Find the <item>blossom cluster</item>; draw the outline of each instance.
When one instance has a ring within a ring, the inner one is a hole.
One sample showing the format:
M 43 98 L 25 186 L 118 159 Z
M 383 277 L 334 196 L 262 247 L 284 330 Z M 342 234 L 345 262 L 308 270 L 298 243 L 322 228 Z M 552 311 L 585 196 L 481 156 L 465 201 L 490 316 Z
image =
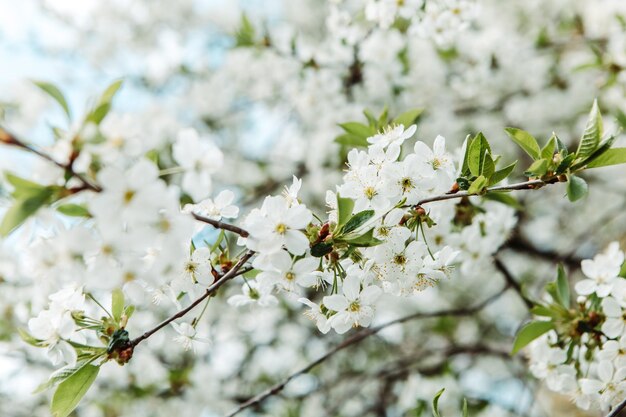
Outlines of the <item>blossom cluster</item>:
M 530 362 L 530 369 L 534 376 L 543 380 L 549 389 L 568 395 L 581 408 L 606 410 L 619 404 L 626 394 L 626 321 L 626 279 L 623 275 L 624 252 L 620 250 L 618 242 L 612 242 L 605 251 L 590 259 L 582 260 L 581 268 L 585 278 L 577 282 L 574 288 L 577 293 L 576 306 L 566 313 L 570 316 L 530 344 L 528 351 Z

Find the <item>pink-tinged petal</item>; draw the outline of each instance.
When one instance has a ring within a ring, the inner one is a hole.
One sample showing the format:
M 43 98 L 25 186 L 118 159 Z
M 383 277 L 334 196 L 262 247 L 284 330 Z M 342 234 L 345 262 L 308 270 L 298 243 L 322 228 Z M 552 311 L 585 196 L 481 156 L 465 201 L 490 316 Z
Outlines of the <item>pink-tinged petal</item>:
M 349 301 L 344 296 L 337 294 L 332 295 L 323 297 L 323 305 L 327 308 L 334 311 L 342 311 L 346 309 L 349 305 Z
M 288 230 L 285 234 L 285 243 L 286 247 L 292 254 L 296 255 L 300 255 L 304 254 L 307 249 L 309 245 L 309 241 L 304 234 L 298 231 Z
M 345 296 L 350 302 L 357 300 L 359 298 L 361 282 L 358 276 L 350 275 L 344 279 L 343 283 L 343 287 L 342 289 Z

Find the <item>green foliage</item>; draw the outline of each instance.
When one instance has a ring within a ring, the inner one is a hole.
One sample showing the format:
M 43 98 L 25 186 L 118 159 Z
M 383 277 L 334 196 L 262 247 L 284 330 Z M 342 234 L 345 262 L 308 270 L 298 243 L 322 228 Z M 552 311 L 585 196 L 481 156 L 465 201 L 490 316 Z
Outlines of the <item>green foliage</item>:
M 571 303 L 570 296 L 570 291 L 569 284 L 563 265 L 559 263 L 557 275 L 556 290 L 557 302 L 566 308 L 569 308 Z
M 567 191 L 567 195 L 570 201 L 574 202 L 582 198 L 587 194 L 588 190 L 588 186 L 585 180 L 577 176 L 570 175 L 568 176 Z
M 422 108 L 416 108 L 405 112 L 401 114 L 392 120 L 391 125 L 398 125 L 402 124 L 405 128 L 405 129 L 414 124 L 415 124 L 425 109 Z
M 123 84 L 123 80 L 116 80 L 106 88 L 99 98 L 96 104 L 91 111 L 87 114 L 85 118 L 85 122 L 90 122 L 99 125 L 102 121 L 108 114 L 112 107 L 112 101 L 116 94 L 119 90 Z
M 337 193 L 337 217 L 338 219 L 335 231 L 339 231 L 344 226 L 351 216 L 354 206 L 354 200 L 347 198 L 343 198 Z
M 118 324 L 120 320 L 124 311 L 124 307 L 125 301 L 123 292 L 119 289 L 115 289 L 112 293 L 112 302 L 111 313 Z
M 432 403 L 432 412 L 434 417 L 441 417 L 440 411 L 438 406 L 439 400 L 445 390 L 445 388 L 443 388 L 437 392 L 434 397 Z
M 54 84 L 42 81 L 32 81 L 36 86 L 46 93 L 58 103 L 61 107 L 69 119 L 71 119 L 71 114 L 69 106 L 66 99 L 60 89 L 56 86 Z
M 86 207 L 82 205 L 71 203 L 63 204 L 57 207 L 57 211 L 67 216 L 74 217 L 91 217 L 91 215 Z
M 601 114 L 598 105 L 597 100 L 594 100 L 591 110 L 588 117 L 587 123 L 576 153 L 577 157 L 583 157 L 591 155 L 597 148 L 603 133 L 603 124 Z
M 554 324 L 550 321 L 534 321 L 525 325 L 518 333 L 515 340 L 513 347 L 512 354 L 514 354 L 534 340 L 547 332 L 555 328 Z
M 537 140 L 529 133 L 520 129 L 514 128 L 506 128 L 505 131 L 513 141 L 517 144 L 534 160 L 540 159 L 541 152 Z
M 82 398 L 87 392 L 90 387 L 95 380 L 99 371 L 100 367 L 90 364 L 85 364 L 60 384 L 54 394 L 51 405 L 51 410 L 53 417 L 67 417 L 76 407 Z
M 346 147 L 367 147 L 369 144 L 367 139 L 375 135 L 381 130 L 389 125 L 393 126 L 402 124 L 406 128 L 416 123 L 423 112 L 423 109 L 419 108 L 409 110 L 397 116 L 393 120 L 389 121 L 388 110 L 386 106 L 381 114 L 377 117 L 373 115 L 371 111 L 366 109 L 363 112 L 367 120 L 367 124 L 354 121 L 340 124 L 338 126 L 345 132 L 335 138 L 335 142 Z
M 249 47 L 255 45 L 256 30 L 252 23 L 249 19 L 246 14 L 242 14 L 240 25 L 238 29 L 235 34 L 236 47 Z
M 587 165 L 587 168 L 595 168 L 614 165 L 626 163 L 626 148 L 614 148 L 612 149 L 608 149 L 600 155 Z

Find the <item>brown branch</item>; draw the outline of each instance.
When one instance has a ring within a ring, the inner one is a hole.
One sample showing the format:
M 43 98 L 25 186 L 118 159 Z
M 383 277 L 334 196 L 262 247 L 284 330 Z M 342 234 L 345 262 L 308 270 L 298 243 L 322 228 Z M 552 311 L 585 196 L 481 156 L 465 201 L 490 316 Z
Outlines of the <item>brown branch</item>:
M 510 191 L 521 190 L 537 189 L 546 185 L 553 184 L 559 181 L 558 177 L 552 177 L 545 180 L 538 179 L 507 185 L 494 186 L 486 189 L 486 192 Z M 478 194 L 471 194 L 466 191 L 458 191 L 456 192 L 449 192 L 442 195 L 425 198 L 417 202 L 413 207 L 417 207 L 427 203 L 465 197 L 474 196 Z
M 56 160 L 47 154 L 22 141 L 2 127 L 0 125 L 0 143 L 20 148 L 36 155 L 52 163 L 78 179 L 83 183 L 83 187 L 75 188 L 74 191 L 80 191 L 83 189 L 88 189 L 97 192 L 102 191 L 99 186 L 92 183 L 82 174 L 78 173 L 74 170 L 72 162 L 66 163 L 62 163 Z
M 606 417 L 618 417 L 623 409 L 626 408 L 626 398 L 625 398 L 614 408 L 609 412 Z
M 192 212 L 192 216 L 197 220 L 208 224 L 218 229 L 221 229 L 233 232 L 245 238 L 249 236 L 249 232 L 243 229 L 233 225 L 205 217 Z
M 390 321 L 377 326 L 362 330 L 346 339 L 341 343 L 327 352 L 322 356 L 264 391 L 250 398 L 228 413 L 225 417 L 232 417 L 239 413 L 245 409 L 260 403 L 269 397 L 280 393 L 289 382 L 299 376 L 308 373 L 314 368 L 327 360 L 339 352 L 351 346 L 359 343 L 369 337 L 378 333 L 387 327 L 417 319 L 423 319 L 440 317 L 461 316 L 471 315 L 476 313 L 502 295 L 509 288 L 510 284 L 506 284 L 504 288 L 497 293 L 472 307 L 449 309 L 432 312 L 419 312 Z
M 140 336 L 130 341 L 129 346 L 134 347 L 155 333 L 175 320 L 184 316 L 192 310 L 204 300 L 215 293 L 224 283 L 235 277 L 245 272 L 241 269 L 246 262 L 254 255 L 254 251 L 247 251 L 231 269 L 210 286 L 206 290 L 204 294 L 195 300 L 187 307 L 181 310 L 172 316 L 163 321 L 153 328 L 147 331 Z
M 514 289 L 519 296 L 522 300 L 528 309 L 531 309 L 534 305 L 533 301 L 524 294 L 520 284 L 516 280 L 508 269 L 500 259 L 494 256 L 494 263 L 497 269 L 501 272 L 509 286 Z

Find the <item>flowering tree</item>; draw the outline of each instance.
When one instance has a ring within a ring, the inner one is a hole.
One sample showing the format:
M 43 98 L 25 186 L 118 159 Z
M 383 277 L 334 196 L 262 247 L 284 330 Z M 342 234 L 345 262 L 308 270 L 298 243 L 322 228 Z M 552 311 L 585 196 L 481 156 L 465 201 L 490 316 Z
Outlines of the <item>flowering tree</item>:
M 220 29 L 215 10 L 189 4 L 148 7 L 141 2 L 96 6 L 79 17 L 51 3 L 43 3 L 50 22 L 61 22 L 88 59 L 114 69 L 123 55 L 137 59 L 136 67 L 97 94 L 78 118 L 70 94 L 48 81 L 36 81 L 20 87 L 3 108 L 0 141 L 3 157 L 0 277 L 3 322 L 1 355 L 15 355 L 36 395 L 18 395 L 16 387 L 0 385 L 1 412 L 17 416 L 51 412 L 56 417 L 150 415 L 406 415 L 573 415 L 573 408 L 615 417 L 626 405 L 626 279 L 626 268 L 620 242 L 626 234 L 622 217 L 625 149 L 619 145 L 624 117 L 624 4 L 606 1 L 602 10 L 570 0 L 558 5 L 461 1 L 370 1 L 286 2 L 279 18 L 247 11 Z M 223 39 L 216 64 L 193 53 L 199 29 L 211 26 L 210 40 Z M 125 113 L 114 110 L 124 96 L 149 95 L 151 106 Z M 53 105 L 57 115 L 37 140 L 38 102 Z M 575 405 L 558 404 L 561 394 Z

